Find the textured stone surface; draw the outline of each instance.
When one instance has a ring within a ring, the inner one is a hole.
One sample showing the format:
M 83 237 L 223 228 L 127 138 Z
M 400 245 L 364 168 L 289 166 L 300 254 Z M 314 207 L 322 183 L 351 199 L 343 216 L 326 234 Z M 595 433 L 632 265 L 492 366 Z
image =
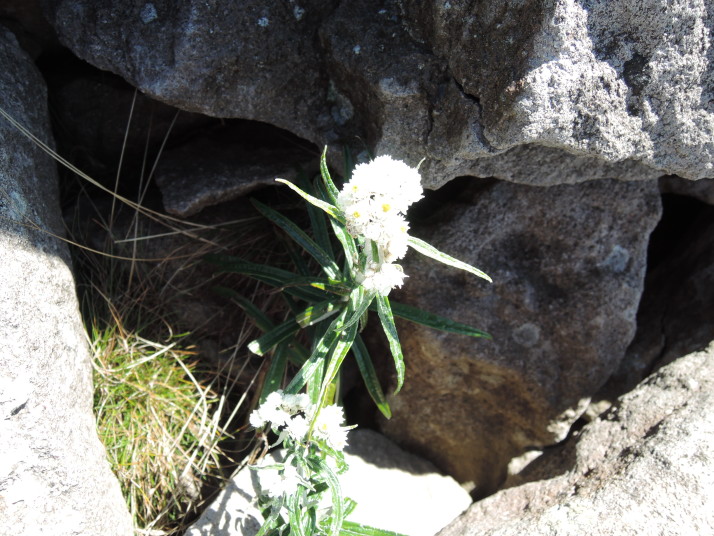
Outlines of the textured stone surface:
M 0 294 L 0 463 L 0 533 L 31 536 L 40 534 L 75 535 L 132 535 L 132 524 L 117 483 L 109 468 L 104 449 L 97 438 L 92 407 L 92 369 L 86 339 L 80 317 L 66 245 L 47 233 L 61 233 L 56 169 L 52 160 L 4 120 L 0 119 L 0 253 L 2 260 Z M 0 29 L 0 95 L 3 109 L 47 143 L 52 143 L 49 131 L 45 89 L 40 75 L 9 32 Z
M 705 350 L 685 356 L 656 372 L 631 392 L 619 399 L 613 408 L 585 427 L 565 445 L 536 460 L 520 475 L 521 483 L 474 504 L 466 513 L 441 532 L 439 536 L 490 535 L 581 535 L 710 534 L 714 532 L 714 458 L 711 447 L 714 441 L 714 343 Z
M 346 457 L 350 469 L 340 477 L 343 494 L 357 501 L 358 505 L 348 519 L 411 536 L 431 536 L 444 527 L 471 504 L 470 496 L 452 478 L 441 475 L 432 464 L 402 450 L 382 436 L 370 430 L 356 430 L 350 433 Z M 251 503 L 255 496 L 255 474 L 246 467 L 232 479 L 226 488 L 193 526 L 186 532 L 186 536 L 249 536 L 255 534 L 259 528 L 260 513 Z
M 406 363 L 406 379 L 404 389 L 392 399 L 394 418 L 381 424 L 384 431 L 397 442 L 426 457 L 462 482 L 473 481 L 478 495 L 495 490 L 501 482 L 510 459 L 527 448 L 561 442 L 592 396 L 617 368 L 635 332 L 635 318 L 643 285 L 648 237 L 661 214 L 656 182 L 595 181 L 583 184 L 541 188 L 499 182 L 468 191 L 413 233 L 446 252 L 486 271 L 495 280 L 493 285 L 410 252 L 403 266 L 409 277 L 396 299 L 485 330 L 493 336 L 492 341 L 438 332 L 404 322 L 399 325 Z
M 295 145 L 271 146 L 254 145 L 235 140 L 223 129 L 208 137 L 203 137 L 175 148 L 164 153 L 156 169 L 156 181 L 162 192 L 163 205 L 166 211 L 177 216 L 186 217 L 194 214 L 209 206 L 245 195 L 263 186 L 276 185 L 275 178 L 281 178 L 296 183 L 298 170 L 309 170 L 310 175 L 318 170 L 318 162 L 314 153 Z
M 702 0 L 626 0 L 615 4 L 603 0 L 391 1 L 293 0 L 275 4 L 253 1 L 236 4 L 215 4 L 193 0 L 177 4 L 166 0 L 119 5 L 108 0 L 42 0 L 43 8 L 60 39 L 79 56 L 101 68 L 115 72 L 146 93 L 178 107 L 215 116 L 253 119 L 279 126 L 318 145 L 343 141 L 354 144 L 357 135 L 376 153 L 389 153 L 415 164 L 424 157 L 425 184 L 434 187 L 460 175 L 491 176 L 528 184 L 574 183 L 597 178 L 651 178 L 671 172 L 691 179 L 713 176 L 714 88 L 711 57 L 711 4 Z M 545 166 L 551 173 L 532 173 Z

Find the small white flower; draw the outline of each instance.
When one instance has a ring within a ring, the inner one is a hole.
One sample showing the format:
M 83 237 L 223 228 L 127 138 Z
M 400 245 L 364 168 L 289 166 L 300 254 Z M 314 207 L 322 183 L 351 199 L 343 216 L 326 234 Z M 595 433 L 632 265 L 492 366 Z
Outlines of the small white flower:
M 406 277 L 401 266 L 397 264 L 387 263 L 378 264 L 374 263 L 369 263 L 364 272 L 356 275 L 358 282 L 368 291 L 373 291 L 382 296 L 387 296 L 392 289 L 396 287 L 401 287 Z
M 273 467 L 260 468 L 258 472 L 259 484 L 264 495 L 276 498 L 285 495 L 291 495 L 295 493 L 302 481 L 297 469 L 292 465 L 285 465 L 281 468 Z
M 326 441 L 330 445 L 336 450 L 343 450 L 347 443 L 347 432 L 352 427 L 343 427 L 344 417 L 343 408 L 336 405 L 331 405 L 321 409 L 317 417 L 313 433 L 316 438 Z
M 308 425 L 305 416 L 313 411 L 309 396 L 305 394 L 284 394 L 282 390 L 278 390 L 269 394 L 261 406 L 252 412 L 249 418 L 250 424 L 256 428 L 262 428 L 269 423 L 273 431 L 280 434 L 282 438 L 287 435 L 298 441 L 302 441 L 307 432 Z
M 351 180 L 345 184 L 338 196 L 338 204 L 345 216 L 347 229 L 352 236 L 366 238 L 363 254 L 367 256 L 368 264 L 363 273 L 357 273 L 356 278 L 366 289 L 386 296 L 391 289 L 402 286 L 405 276 L 400 266 L 393 263 L 404 257 L 408 248 L 408 224 L 405 218 L 405 213 L 409 206 L 423 197 L 420 176 L 417 170 L 400 161 L 395 160 L 388 156 L 381 156 L 368 163 L 359 165 L 354 169 Z M 372 250 L 376 244 L 376 255 Z

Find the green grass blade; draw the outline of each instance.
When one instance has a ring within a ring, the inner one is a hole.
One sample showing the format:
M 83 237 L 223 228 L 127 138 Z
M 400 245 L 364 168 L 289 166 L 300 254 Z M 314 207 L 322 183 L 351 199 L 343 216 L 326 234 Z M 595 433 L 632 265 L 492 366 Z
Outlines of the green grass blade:
M 252 198 L 251 202 L 259 212 L 282 229 L 301 247 L 318 262 L 325 272 L 328 277 L 332 279 L 338 279 L 340 271 L 339 268 L 333 259 L 299 227 L 289 219 L 278 212 L 270 208 L 256 200 Z
M 345 536 L 406 536 L 400 533 L 385 530 L 354 522 L 345 520 L 339 533 Z
M 320 171 L 323 182 L 326 188 L 329 200 L 335 205 L 337 205 L 337 199 L 339 192 L 331 178 L 327 164 L 326 160 L 327 146 L 325 146 L 320 161 Z
M 293 317 L 280 324 L 257 339 L 252 341 L 248 345 L 248 349 L 252 352 L 258 355 L 263 356 L 275 346 L 285 340 L 293 337 L 296 332 L 300 329 L 300 326 Z
M 393 313 L 396 316 L 415 323 L 443 331 L 474 337 L 491 339 L 492 337 L 487 333 L 467 325 L 408 305 L 392 301 L 391 305 Z
M 344 223 L 344 217 L 339 209 L 334 205 L 319 199 L 303 191 L 302 189 L 290 182 L 282 179 L 276 179 L 276 181 L 286 185 L 314 206 L 321 209 L 333 218 Z
M 387 297 L 378 295 L 376 298 L 378 313 L 384 332 L 387 337 L 394 362 L 397 375 L 397 386 L 394 392 L 395 395 L 400 391 L 404 381 L 405 371 L 405 367 L 402 350 L 389 301 Z
M 279 344 L 274 353 L 267 373 L 264 380 L 260 397 L 259 405 L 263 403 L 269 394 L 277 390 L 282 386 L 282 382 L 284 377 L 288 361 L 287 357 L 288 353 L 287 344 Z
M 413 236 L 409 236 L 408 241 L 409 246 L 424 255 L 434 259 L 442 263 L 458 269 L 464 270 L 488 281 L 492 283 L 492 279 L 486 274 L 480 270 L 468 264 L 446 254 L 440 251 L 426 242 Z
M 392 413 L 383 391 L 367 348 L 361 336 L 357 335 L 352 348 L 352 352 L 356 360 L 361 375 L 368 392 L 370 396 L 380 411 L 387 419 L 391 418 Z

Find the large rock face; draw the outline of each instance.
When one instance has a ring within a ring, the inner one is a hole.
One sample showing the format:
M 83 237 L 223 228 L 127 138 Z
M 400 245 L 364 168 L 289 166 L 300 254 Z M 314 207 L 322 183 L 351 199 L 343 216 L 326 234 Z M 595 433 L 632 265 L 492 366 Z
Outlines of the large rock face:
M 688 355 L 659 370 L 618 401 L 613 408 L 585 427 L 564 446 L 544 455 L 526 468 L 514 486 L 475 504 L 462 517 L 440 532 L 440 536 L 495 536 L 597 534 L 602 536 L 660 534 L 714 534 L 714 461 L 711 446 L 714 442 L 714 343 L 704 351 Z
M 284 128 L 319 145 L 362 138 L 377 153 L 390 153 L 415 164 L 424 157 L 425 184 L 434 188 L 459 175 L 494 176 L 510 181 L 540 185 L 579 182 L 596 178 L 645 178 L 672 172 L 691 179 L 714 176 L 714 109 L 710 4 L 704 1 L 626 0 L 615 4 L 603 0 L 451 1 L 303 0 L 269 4 L 258 1 L 218 4 L 192 0 L 178 4 L 167 0 L 122 4 L 105 0 L 42 0 L 45 12 L 62 42 L 93 65 L 115 72 L 146 93 L 181 108 L 217 116 L 256 119 Z
M 635 333 L 636 314 L 644 280 L 648 236 L 659 219 L 660 207 L 656 182 L 593 181 L 585 184 L 540 188 L 502 182 L 477 190 L 464 202 L 450 204 L 423 229 L 417 228 L 413 233 L 446 252 L 484 270 L 495 280 L 492 286 L 470 275 L 410 253 L 404 266 L 409 278 L 396 299 L 491 332 L 492 342 L 438 332 L 404 322 L 399 326 L 407 367 L 405 386 L 392 400 L 394 417 L 381 425 L 390 437 L 422 453 L 460 480 L 473 482 L 479 495 L 493 490 L 501 483 L 509 460 L 527 447 L 549 445 L 562 440 L 594 394 L 616 369 Z
M 92 370 L 89 352 L 79 313 L 66 245 L 49 233 L 61 234 L 56 169 L 51 159 L 4 120 L 0 119 L 0 254 L 2 258 L 0 296 L 0 491 L 0 533 L 33 536 L 41 534 L 132 535 L 132 524 L 117 483 L 109 468 L 104 449 L 97 438 L 92 407 Z M 46 98 L 43 81 L 12 35 L 0 28 L 0 101 L 4 110 L 46 143 L 52 144 L 49 132 Z

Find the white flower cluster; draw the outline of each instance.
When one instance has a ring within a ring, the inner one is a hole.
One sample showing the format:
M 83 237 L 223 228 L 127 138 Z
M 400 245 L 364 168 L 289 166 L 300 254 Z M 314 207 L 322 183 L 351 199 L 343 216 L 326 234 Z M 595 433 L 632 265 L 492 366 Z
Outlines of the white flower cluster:
M 267 395 L 263 404 L 257 409 L 252 412 L 249 418 L 250 424 L 256 428 L 262 428 L 269 424 L 272 430 L 279 435 L 279 442 L 288 437 L 297 442 L 304 442 L 310 427 L 310 423 L 317 409 L 317 405 L 311 404 L 308 394 L 285 394 L 281 389 Z M 318 413 L 312 433 L 313 438 L 326 442 L 334 449 L 339 451 L 343 450 L 347 443 L 347 433 L 350 428 L 342 426 L 344 420 L 343 407 L 332 405 L 321 409 Z
M 405 214 L 409 206 L 423 197 L 420 176 L 417 170 L 398 160 L 394 160 L 389 156 L 380 156 L 370 162 L 356 166 L 349 182 L 345 184 L 338 196 L 338 205 L 345 215 L 348 232 L 354 237 L 361 237 L 365 238 L 366 267 L 358 276 L 358 280 L 366 289 L 386 296 L 392 288 L 401 286 L 405 277 L 400 265 L 393 264 L 407 253 L 408 225 Z M 376 255 L 373 251 L 372 244 L 376 245 Z

